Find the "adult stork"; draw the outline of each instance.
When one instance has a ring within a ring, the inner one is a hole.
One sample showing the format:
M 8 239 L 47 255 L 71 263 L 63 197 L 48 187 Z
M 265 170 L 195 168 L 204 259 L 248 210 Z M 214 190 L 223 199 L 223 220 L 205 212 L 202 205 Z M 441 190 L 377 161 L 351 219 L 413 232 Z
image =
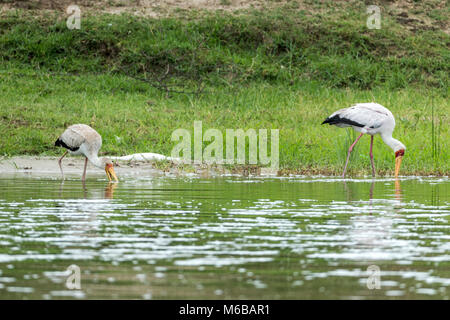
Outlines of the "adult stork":
M 98 156 L 98 152 L 102 144 L 102 139 L 99 133 L 88 125 L 82 124 L 76 124 L 68 127 L 55 142 L 55 146 L 65 147 L 67 150 L 58 161 L 59 166 L 64 180 L 64 175 L 62 167 L 62 160 L 68 152 L 73 155 L 84 155 L 85 157 L 84 169 L 82 177 L 82 181 L 85 181 L 87 164 L 88 160 L 95 166 L 102 169 L 104 168 L 109 181 L 113 180 L 118 181 L 118 179 L 114 171 L 112 160 L 104 157 L 100 158 Z
M 404 155 L 406 148 L 401 142 L 391 137 L 395 127 L 395 120 L 393 115 L 388 109 L 381 105 L 376 103 L 359 103 L 347 108 L 341 109 L 335 112 L 322 122 L 322 124 L 336 125 L 338 127 L 351 127 L 356 131 L 361 133 L 349 148 L 343 174 L 343 178 L 345 175 L 350 155 L 355 145 L 364 134 L 369 134 L 371 137 L 370 152 L 370 156 L 372 168 L 372 175 L 375 176 L 375 169 L 372 152 L 374 135 L 379 134 L 384 142 L 395 152 L 395 177 L 398 177 L 402 159 Z

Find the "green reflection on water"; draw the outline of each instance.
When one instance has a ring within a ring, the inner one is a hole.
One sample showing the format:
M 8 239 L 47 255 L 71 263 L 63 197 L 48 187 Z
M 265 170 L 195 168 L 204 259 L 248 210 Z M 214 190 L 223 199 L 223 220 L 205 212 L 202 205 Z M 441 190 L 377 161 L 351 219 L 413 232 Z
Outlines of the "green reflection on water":
M 213 179 L 175 178 L 131 179 L 112 184 L 92 179 L 83 185 L 80 181 L 16 177 L 0 179 L 0 298 L 37 299 L 82 298 L 209 299 L 245 299 L 424 298 L 448 298 L 448 287 L 450 283 L 449 242 L 449 182 L 448 178 L 432 179 L 406 179 L 397 183 L 390 179 L 347 180 L 320 178 L 245 178 L 226 177 Z M 81 290 L 66 289 L 67 267 L 73 263 L 81 269 Z M 380 289 L 369 290 L 366 285 L 369 265 L 376 265 L 381 269 Z

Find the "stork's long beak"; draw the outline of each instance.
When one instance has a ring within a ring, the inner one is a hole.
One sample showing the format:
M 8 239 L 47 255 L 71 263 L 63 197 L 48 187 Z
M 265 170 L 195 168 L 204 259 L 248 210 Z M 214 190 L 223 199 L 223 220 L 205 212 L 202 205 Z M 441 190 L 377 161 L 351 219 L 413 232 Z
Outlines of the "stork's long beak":
M 109 180 L 110 181 L 114 180 L 114 181 L 118 182 L 118 179 L 115 173 L 113 166 L 112 165 L 110 166 L 106 166 L 105 169 L 106 174 Z
M 402 160 L 403 156 L 404 155 L 398 155 L 395 159 L 395 178 L 397 178 L 400 170 Z

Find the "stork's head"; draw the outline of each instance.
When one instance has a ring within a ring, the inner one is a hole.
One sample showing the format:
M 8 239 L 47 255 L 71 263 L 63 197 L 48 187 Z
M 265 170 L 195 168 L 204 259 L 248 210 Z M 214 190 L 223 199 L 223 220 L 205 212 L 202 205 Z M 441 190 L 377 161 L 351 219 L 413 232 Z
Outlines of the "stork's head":
M 403 156 L 404 156 L 406 148 L 403 144 L 399 149 L 395 151 L 395 178 L 397 178 L 399 173 L 400 168 Z
M 118 179 L 115 173 L 113 164 L 111 160 L 107 158 L 104 158 L 105 167 L 105 171 L 107 176 L 110 182 L 111 181 L 114 179 L 114 181 L 116 181 L 117 183 Z

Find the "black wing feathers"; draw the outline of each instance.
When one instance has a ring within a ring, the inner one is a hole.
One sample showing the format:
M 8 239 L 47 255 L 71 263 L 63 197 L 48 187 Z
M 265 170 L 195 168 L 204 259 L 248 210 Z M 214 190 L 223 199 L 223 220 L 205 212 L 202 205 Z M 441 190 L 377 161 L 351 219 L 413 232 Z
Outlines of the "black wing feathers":
M 359 127 L 363 127 L 365 126 L 361 124 L 352 120 L 346 118 L 342 118 L 338 115 L 334 115 L 333 117 L 329 117 L 322 122 L 322 124 L 336 125 L 337 124 L 345 124 Z
M 66 149 L 73 151 L 76 151 L 80 148 L 72 148 L 67 145 L 64 141 L 58 138 L 55 142 L 55 146 L 67 148 Z

